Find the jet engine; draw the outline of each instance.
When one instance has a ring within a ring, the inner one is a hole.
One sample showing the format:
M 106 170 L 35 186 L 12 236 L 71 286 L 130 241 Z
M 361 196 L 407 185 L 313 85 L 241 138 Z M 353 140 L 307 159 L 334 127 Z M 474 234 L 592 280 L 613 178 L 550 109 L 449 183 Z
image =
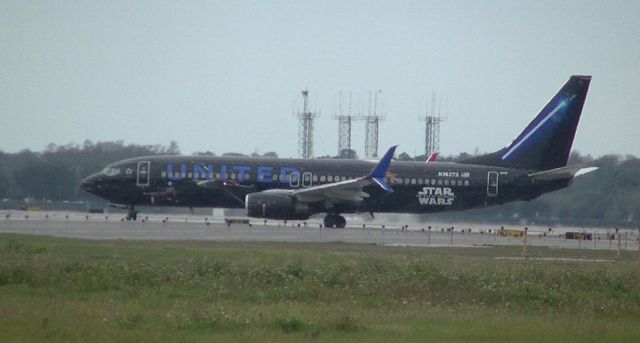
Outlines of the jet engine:
M 309 209 L 307 204 L 298 202 L 295 198 L 287 194 L 266 192 L 252 193 L 245 196 L 245 207 L 248 216 L 253 217 L 285 220 L 290 219 L 304 220 L 310 218 Z

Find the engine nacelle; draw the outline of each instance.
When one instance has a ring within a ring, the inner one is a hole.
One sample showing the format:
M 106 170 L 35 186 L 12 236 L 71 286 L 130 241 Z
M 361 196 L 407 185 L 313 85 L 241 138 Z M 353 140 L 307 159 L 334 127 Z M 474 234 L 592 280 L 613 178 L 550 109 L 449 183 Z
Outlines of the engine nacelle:
M 275 193 L 265 193 L 252 193 L 245 196 L 245 207 L 248 216 L 260 218 L 279 219 L 285 220 L 289 219 L 302 220 L 308 219 L 310 215 L 308 206 L 304 203 L 297 202 L 295 198 L 287 194 Z

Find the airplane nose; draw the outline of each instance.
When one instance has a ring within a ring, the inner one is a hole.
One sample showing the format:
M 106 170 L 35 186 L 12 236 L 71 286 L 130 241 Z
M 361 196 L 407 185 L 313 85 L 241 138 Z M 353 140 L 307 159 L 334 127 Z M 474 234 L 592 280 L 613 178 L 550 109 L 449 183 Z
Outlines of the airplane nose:
M 95 173 L 83 179 L 80 184 L 80 187 L 84 190 L 91 193 L 95 192 L 97 183 L 100 177 L 100 173 Z

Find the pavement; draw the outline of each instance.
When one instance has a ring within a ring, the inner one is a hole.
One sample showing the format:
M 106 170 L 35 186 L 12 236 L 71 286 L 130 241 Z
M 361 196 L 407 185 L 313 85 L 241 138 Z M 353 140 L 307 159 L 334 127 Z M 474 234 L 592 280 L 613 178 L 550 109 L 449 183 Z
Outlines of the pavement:
M 479 247 L 495 245 L 523 245 L 523 237 L 503 237 L 496 234 L 498 227 L 460 223 L 421 223 L 405 226 L 400 226 L 389 223 L 356 222 L 344 229 L 330 229 L 321 227 L 321 220 L 298 221 L 246 220 L 228 225 L 223 219 L 198 215 L 169 215 L 159 214 L 139 215 L 138 221 L 125 221 L 121 214 L 87 214 L 76 212 L 45 212 L 1 211 L 0 216 L 0 232 L 45 235 L 74 238 L 104 240 L 173 240 L 224 241 L 337 242 L 398 246 L 439 247 L 445 246 L 466 247 Z M 618 239 L 610 239 L 613 231 L 609 229 L 587 228 L 555 228 L 550 233 L 546 227 L 531 227 L 528 231 L 527 244 L 532 245 L 565 248 L 617 250 Z M 620 247 L 624 250 L 638 250 L 638 232 L 626 231 L 620 233 Z M 592 240 L 564 239 L 564 232 L 570 230 L 591 233 Z M 517 231 L 524 228 L 505 227 L 505 229 Z M 454 226 L 454 231 L 446 229 Z

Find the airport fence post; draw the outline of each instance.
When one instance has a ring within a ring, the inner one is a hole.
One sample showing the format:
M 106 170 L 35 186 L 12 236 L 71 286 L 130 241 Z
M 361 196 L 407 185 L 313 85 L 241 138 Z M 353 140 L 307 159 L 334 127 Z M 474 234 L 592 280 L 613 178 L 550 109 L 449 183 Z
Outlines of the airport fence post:
M 638 244 L 638 247 L 636 259 L 639 264 L 640 262 L 640 235 L 637 240 Z
M 450 244 L 452 247 L 453 243 L 453 232 L 454 228 L 453 226 L 449 229 L 450 231 Z
M 405 247 L 407 247 L 408 242 L 407 233 L 408 229 L 409 228 L 405 229 L 404 233 Z
M 528 227 L 526 227 L 524 228 L 523 241 L 523 245 L 522 256 L 525 257 L 527 256 L 527 243 L 528 237 Z
M 626 231 L 624 234 L 624 245 L 626 251 L 627 248 L 628 234 Z
M 617 249 L 616 258 L 619 259 L 621 254 L 621 236 L 618 228 L 615 229 L 617 241 Z
M 609 241 L 609 248 L 611 251 L 612 247 L 612 236 L 610 232 L 610 229 L 607 229 L 607 237 Z
M 584 236 L 584 233 L 583 233 L 578 237 L 579 249 L 581 248 L 581 242 Z
M 597 232 L 594 231 L 592 237 L 592 238 L 594 242 L 594 249 L 597 248 Z
M 428 226 L 428 245 L 432 244 L 431 243 L 431 226 Z

